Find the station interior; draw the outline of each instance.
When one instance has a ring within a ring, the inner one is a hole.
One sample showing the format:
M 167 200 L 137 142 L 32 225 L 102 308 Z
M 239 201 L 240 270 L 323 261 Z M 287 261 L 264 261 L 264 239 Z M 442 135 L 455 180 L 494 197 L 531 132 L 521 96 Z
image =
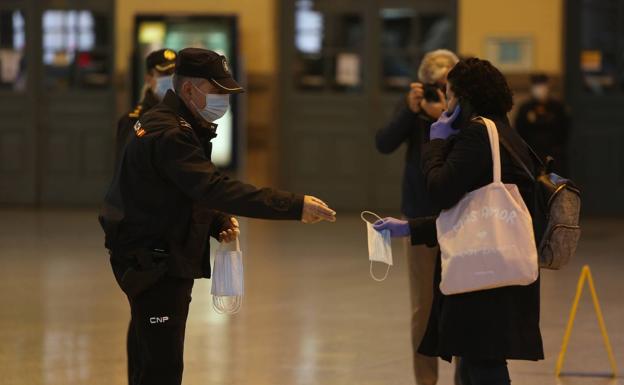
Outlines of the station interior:
M 225 174 L 260 187 L 271 187 L 321 198 L 337 211 L 335 223 L 310 224 L 240 218 L 246 290 L 240 313 L 225 316 L 214 311 L 209 278 L 195 281 L 186 330 L 184 384 L 245 385 L 415 385 L 410 332 L 410 291 L 405 253 L 408 241 L 392 240 L 393 263 L 385 282 L 371 280 L 366 227 L 359 215 L 364 210 L 399 218 L 406 146 L 386 155 L 375 148 L 375 133 L 390 120 L 416 78 L 419 64 L 427 52 L 448 48 L 461 58 L 476 57 L 488 60 L 504 74 L 513 93 L 514 106 L 508 117 L 514 122 L 520 106 L 531 98 L 531 78 L 536 74 L 547 75 L 552 96 L 563 103 L 569 116 L 569 130 L 563 154 L 566 175 L 578 185 L 582 198 L 580 243 L 573 259 L 560 270 L 541 270 L 540 325 L 546 359 L 538 361 L 509 361 L 509 372 L 514 385 L 624 385 L 624 213 L 624 0 L 0 0 L 0 385 L 107 385 L 127 383 L 126 333 L 130 316 L 128 301 L 113 277 L 98 214 L 113 174 L 116 122 L 138 104 L 144 89 L 145 57 L 154 50 L 200 47 L 225 55 L 234 77 L 247 91 L 232 97 L 230 108 L 219 123 L 211 160 Z M 438 384 L 453 384 L 454 365 L 440 360 Z

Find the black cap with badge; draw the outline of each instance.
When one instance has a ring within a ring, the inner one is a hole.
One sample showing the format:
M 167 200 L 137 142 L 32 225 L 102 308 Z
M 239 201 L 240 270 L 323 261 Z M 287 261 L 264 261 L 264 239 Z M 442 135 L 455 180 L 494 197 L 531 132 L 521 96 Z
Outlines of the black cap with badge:
M 174 69 L 175 68 L 177 55 L 175 51 L 170 49 L 161 49 L 156 51 L 151 52 L 145 59 L 146 67 L 147 71 L 155 70 L 159 72 L 166 73 Z
M 199 48 L 186 48 L 178 52 L 176 64 L 175 73 L 182 76 L 201 78 L 207 79 L 215 86 L 228 93 L 240 93 L 245 91 L 234 79 L 228 63 L 225 57 L 213 51 Z

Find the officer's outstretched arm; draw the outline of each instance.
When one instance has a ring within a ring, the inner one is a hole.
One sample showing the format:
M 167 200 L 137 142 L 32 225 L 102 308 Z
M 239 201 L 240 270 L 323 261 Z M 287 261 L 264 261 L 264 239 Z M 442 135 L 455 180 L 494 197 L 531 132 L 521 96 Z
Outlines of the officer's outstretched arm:
M 193 200 L 213 209 L 222 211 L 241 216 L 268 219 L 282 219 L 303 220 L 307 222 L 314 222 L 320 219 L 332 220 L 335 212 L 324 205 L 305 199 L 304 205 L 304 196 L 270 188 L 258 188 L 252 185 L 244 183 L 220 173 L 213 163 L 206 157 L 203 149 L 194 133 L 190 130 L 168 130 L 156 143 L 154 163 L 161 173 Z

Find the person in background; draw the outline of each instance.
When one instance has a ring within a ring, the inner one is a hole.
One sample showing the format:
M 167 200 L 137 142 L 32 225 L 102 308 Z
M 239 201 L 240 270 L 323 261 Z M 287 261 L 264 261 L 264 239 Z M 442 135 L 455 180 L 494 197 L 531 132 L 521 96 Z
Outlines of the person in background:
M 172 83 L 172 78 L 175 68 L 175 62 L 177 55 L 175 51 L 170 49 L 161 49 L 151 52 L 145 59 L 146 72 L 144 78 L 144 83 L 141 101 L 130 111 L 122 116 L 118 122 L 116 133 L 115 159 L 117 159 L 128 139 L 130 132 L 134 132 L 133 127 L 142 115 L 161 101 L 168 90 L 173 88 Z
M 507 385 L 511 383 L 506 360 L 540 360 L 544 358 L 543 347 L 539 325 L 540 303 L 540 278 L 528 286 L 511 286 L 454 295 L 443 295 L 439 287 L 442 269 L 440 255 L 436 262 L 433 305 L 426 332 L 419 349 L 422 354 L 450 361 L 455 356 L 460 358 L 459 369 L 463 385 Z M 447 90 L 448 110 L 431 126 L 429 143 L 424 146 L 422 157 L 422 167 L 430 199 L 442 209 L 448 209 L 454 206 L 467 194 L 491 183 L 493 179 L 492 153 L 486 128 L 478 116 L 486 117 L 495 122 L 500 138 L 504 138 L 527 166 L 536 173 L 538 167 L 526 146 L 516 131 L 511 128 L 507 115 L 512 106 L 512 94 L 504 76 L 489 61 L 472 58 L 461 61 L 449 72 Z M 389 230 L 392 237 L 410 237 L 412 245 L 425 244 L 430 246 L 437 245 L 436 216 L 414 218 L 408 221 L 388 217 L 373 224 L 376 230 Z M 502 182 L 517 186 L 529 211 L 533 212 L 534 182 L 514 160 L 505 147 L 500 146 Z M 536 242 L 540 243 L 540 237 L 536 233 Z
M 531 77 L 531 98 L 519 107 L 515 123 L 516 130 L 522 137 L 534 150 L 543 161 L 549 156 L 554 157 L 554 171 L 561 173 L 566 173 L 566 149 L 569 127 L 569 117 L 565 105 L 551 96 L 548 76 L 544 74 L 536 74 Z
M 450 51 L 441 49 L 425 54 L 418 71 L 419 82 L 413 83 L 407 95 L 399 101 L 396 114 L 391 121 L 376 133 L 376 146 L 379 152 L 386 154 L 392 153 L 405 143 L 407 148 L 402 188 L 401 213 L 407 218 L 435 215 L 439 212 L 427 194 L 424 176 L 420 168 L 422 146 L 429 140 L 429 129 L 431 124 L 436 121 L 447 107 L 444 92 L 448 72 L 458 61 L 457 56 Z M 411 332 L 413 351 L 413 365 L 417 385 L 433 385 L 437 383 L 438 375 L 438 359 L 418 354 L 417 349 L 425 332 L 433 295 L 433 277 L 435 262 L 438 251 L 437 247 L 429 247 L 425 245 L 412 246 L 406 241 L 406 254 L 410 286 L 410 293 L 412 314 L 411 318 Z

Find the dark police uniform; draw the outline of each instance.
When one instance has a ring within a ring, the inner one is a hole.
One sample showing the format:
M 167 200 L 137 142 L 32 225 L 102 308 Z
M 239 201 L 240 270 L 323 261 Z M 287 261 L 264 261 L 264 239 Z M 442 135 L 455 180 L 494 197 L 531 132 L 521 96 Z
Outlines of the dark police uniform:
M 194 278 L 210 277 L 208 236 L 215 237 L 230 226 L 229 214 L 258 218 L 300 220 L 303 208 L 303 196 L 267 188 L 260 189 L 233 179 L 219 172 L 211 161 L 211 141 L 216 135 L 216 125 L 198 121 L 184 103 L 173 91 L 169 91 L 163 101 L 141 116 L 134 126 L 134 134 L 123 149 L 100 215 L 100 222 L 105 232 L 105 246 L 109 250 L 116 279 L 129 298 L 134 336 L 128 340 L 129 373 L 131 384 L 180 384 L 182 379 L 184 334 Z M 224 58 L 214 52 L 198 49 L 184 49 L 179 54 L 175 69 L 178 75 L 206 78 L 227 92 L 235 93 L 243 91 L 232 78 Z
M 120 118 L 117 125 L 116 136 L 115 159 L 118 159 L 120 153 L 133 130 L 134 125 L 143 114 L 160 102 L 159 98 L 151 89 L 147 89 L 143 98 L 133 109 L 129 111 Z M 153 71 L 164 76 L 172 74 L 175 67 L 175 61 L 177 56 L 176 52 L 170 49 L 162 49 L 152 52 L 146 57 L 145 64 L 147 72 Z
M 520 106 L 516 118 L 516 129 L 521 136 L 544 161 L 548 155 L 554 157 L 554 170 L 559 173 L 565 174 L 567 170 L 566 157 L 566 147 L 569 128 L 569 118 L 567 110 L 564 104 L 554 99 L 549 99 L 545 101 L 540 101 L 532 99 Z

